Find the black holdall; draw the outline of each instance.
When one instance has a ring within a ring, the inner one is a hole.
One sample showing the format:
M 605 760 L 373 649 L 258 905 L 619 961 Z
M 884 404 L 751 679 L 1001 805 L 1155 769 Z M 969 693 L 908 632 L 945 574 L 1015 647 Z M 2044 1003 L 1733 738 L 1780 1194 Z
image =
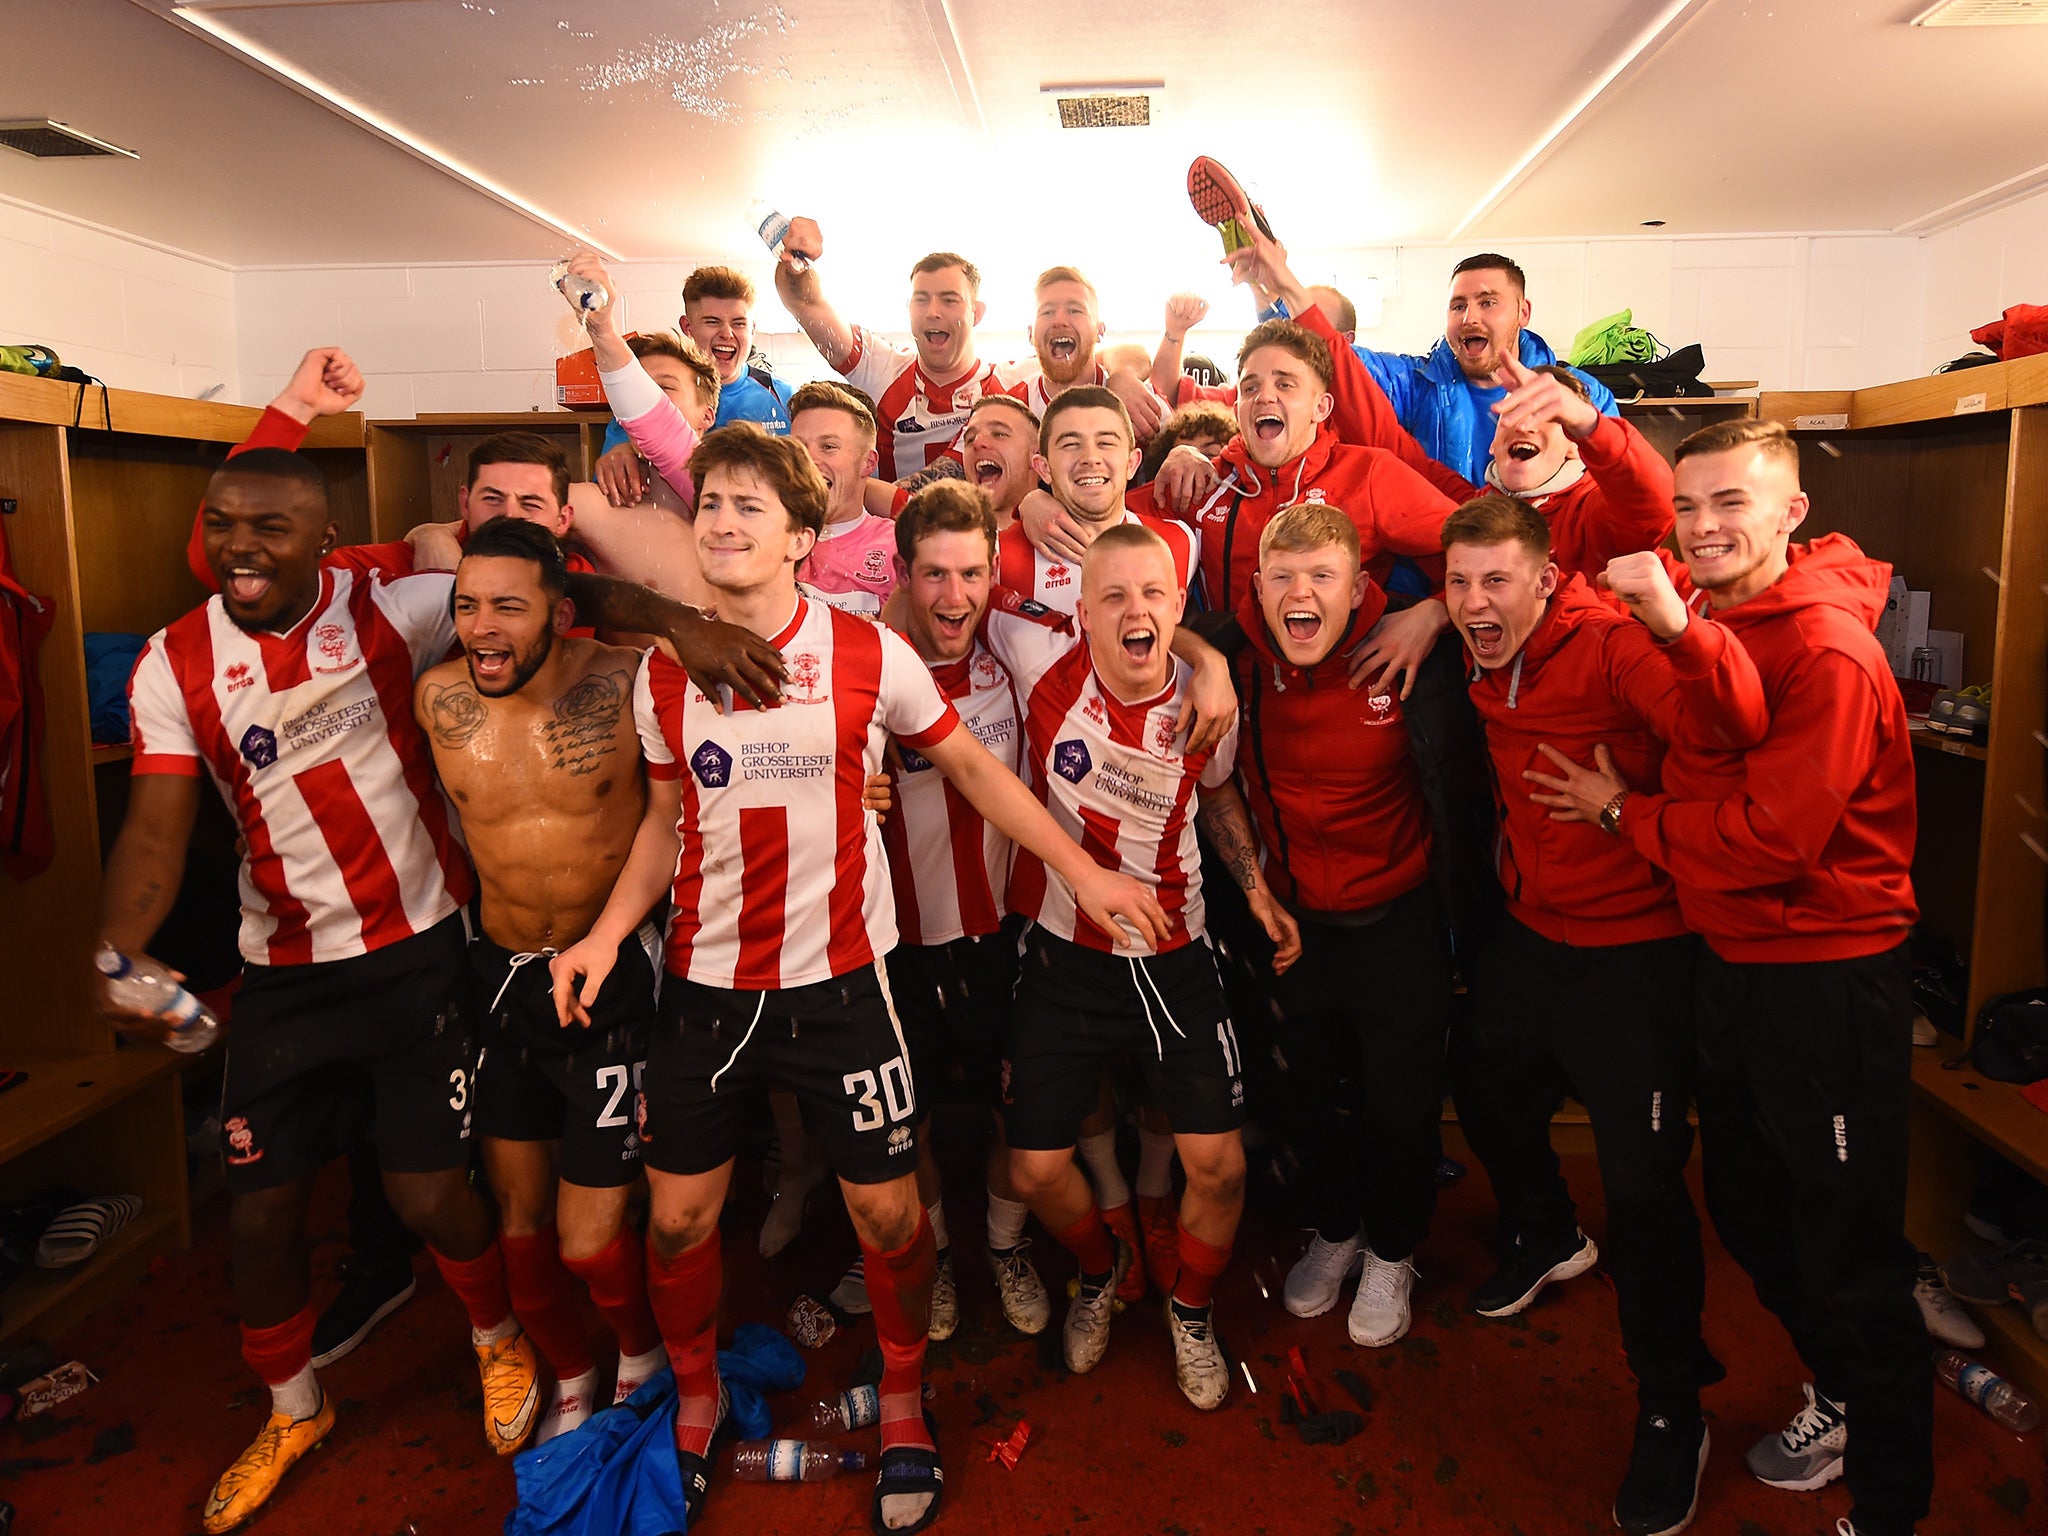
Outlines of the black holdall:
M 1983 1076 L 1999 1081 L 2028 1084 L 2048 1078 L 2048 987 L 2004 994 L 1988 1000 L 1978 1014 L 1973 1042 L 1968 1055 L 1969 1064 Z

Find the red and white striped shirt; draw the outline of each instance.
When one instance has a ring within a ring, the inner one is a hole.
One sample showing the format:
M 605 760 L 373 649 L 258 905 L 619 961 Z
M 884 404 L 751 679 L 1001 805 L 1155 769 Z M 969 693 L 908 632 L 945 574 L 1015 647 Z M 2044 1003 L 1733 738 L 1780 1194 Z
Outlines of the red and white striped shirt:
M 1074 616 L 1081 585 L 1080 565 L 1046 553 L 1030 543 L 1021 522 L 1014 522 L 998 535 L 996 582 L 1020 596 L 1032 599 L 1070 618 Z M 1173 556 L 1178 583 L 1186 589 L 1199 562 L 1200 531 L 1187 524 L 1126 510 L 1120 516 L 1121 523 L 1136 523 L 1151 529 L 1165 540 Z
M 899 922 L 906 943 L 942 945 L 964 935 L 982 936 L 996 932 L 1004 915 L 1014 844 L 980 815 L 961 792 L 912 747 L 900 746 L 901 771 L 893 775 L 896 810 L 883 824 Z M 1010 772 L 1021 775 L 1024 739 L 1019 698 L 1008 671 L 979 641 L 961 661 L 932 667 L 932 677 L 980 743 Z
M 1175 728 L 1192 669 L 1174 657 L 1169 687 L 1151 699 L 1126 704 L 1100 682 L 1086 644 L 1033 603 L 1027 607 L 1012 593 L 999 592 L 985 622 L 984 637 L 1015 678 L 1025 706 L 1026 747 L 1033 788 L 1059 825 L 1101 867 L 1130 875 L 1153 889 L 1169 922 L 1169 939 L 1158 952 L 1141 942 L 1120 952 L 1137 955 L 1175 950 L 1204 935 L 1204 908 L 1195 817 L 1198 789 L 1227 783 L 1234 765 L 1237 727 L 1210 753 L 1183 753 Z M 1016 852 L 1009 894 L 1010 907 L 1072 942 L 1105 952 L 1115 949 L 1113 938 L 1076 907 L 1071 892 L 1027 849 Z
M 1024 377 L 1016 377 L 998 386 L 1002 392 L 1026 403 L 1041 420 L 1055 396 L 1035 356 L 1029 360 L 1030 374 Z M 1099 387 L 1107 387 L 1108 370 L 1098 361 L 1093 368 L 1092 377 L 1065 387 L 1077 387 L 1083 383 Z
M 676 664 L 650 651 L 635 681 L 635 715 L 649 775 L 681 781 L 680 839 L 665 957 L 670 973 L 707 986 L 763 992 L 798 987 L 852 972 L 886 954 L 899 939 L 881 831 L 862 803 L 865 777 L 878 771 L 890 735 L 915 751 L 947 737 L 960 720 L 911 646 L 894 632 L 799 595 L 791 621 L 769 642 L 784 654 L 787 672 L 782 704 L 770 710 L 719 711 Z
M 134 774 L 211 774 L 247 845 L 240 874 L 242 955 L 253 965 L 298 965 L 359 956 L 429 929 L 470 898 L 474 880 L 412 707 L 416 676 L 447 656 L 455 640 L 450 608 L 452 576 L 428 575 L 387 580 L 328 567 L 313 612 L 285 634 L 245 631 L 230 620 L 217 596 L 151 637 L 130 681 Z
M 856 325 L 852 327 L 853 350 L 839 368 L 846 380 L 876 401 L 878 478 L 891 481 L 920 472 L 957 441 L 974 402 L 983 395 L 1011 391 L 1018 377 L 1015 369 L 979 360 L 966 375 L 944 385 L 931 380 L 914 350 L 889 343 Z

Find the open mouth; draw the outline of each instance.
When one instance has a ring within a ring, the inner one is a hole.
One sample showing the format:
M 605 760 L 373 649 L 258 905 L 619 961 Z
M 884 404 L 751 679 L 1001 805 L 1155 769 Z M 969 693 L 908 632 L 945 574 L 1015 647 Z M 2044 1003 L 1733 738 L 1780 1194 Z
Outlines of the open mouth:
M 992 459 L 982 459 L 976 461 L 972 468 L 973 477 L 976 484 L 984 488 L 993 488 L 1002 480 L 1004 473 L 1004 465 L 999 461 Z
M 1277 442 L 1283 437 L 1285 430 L 1285 421 L 1278 412 L 1260 413 L 1254 420 L 1253 425 L 1254 434 L 1261 442 Z
M 1109 480 L 1106 474 L 1096 473 L 1075 475 L 1072 482 L 1077 490 L 1089 490 L 1103 487 L 1109 484 Z
M 239 604 L 250 605 L 260 601 L 274 583 L 274 575 L 248 567 L 234 567 L 227 572 L 223 587 L 224 596 Z
M 473 647 L 468 650 L 469 665 L 474 676 L 479 683 L 502 681 L 509 677 L 513 666 L 513 656 L 509 650 Z
M 1136 628 L 1124 633 L 1120 638 L 1120 645 L 1125 655 L 1133 662 L 1140 665 L 1148 663 L 1156 647 L 1156 632 L 1149 628 Z
M 1054 335 L 1048 337 L 1046 345 L 1048 354 L 1051 358 L 1062 361 L 1070 360 L 1076 355 L 1078 348 L 1078 337 L 1071 335 Z
M 935 350 L 945 347 L 952 339 L 950 331 L 943 329 L 927 329 L 921 333 L 926 346 Z
M 1475 362 L 1484 356 L 1491 346 L 1491 338 L 1484 331 L 1466 333 L 1460 336 L 1459 346 L 1466 360 Z
M 1289 610 L 1283 616 L 1284 625 L 1289 638 L 1304 642 L 1313 640 L 1322 627 L 1322 617 L 1318 611 L 1311 609 Z
M 714 343 L 710 349 L 712 357 L 722 370 L 730 367 L 739 358 L 739 350 L 735 345 Z
M 1488 622 L 1475 622 L 1464 625 L 1467 641 L 1475 656 L 1485 659 L 1490 659 L 1500 654 L 1504 641 L 1504 629 L 1500 624 Z
M 1509 458 L 1517 462 L 1529 462 L 1534 460 L 1540 452 L 1538 445 L 1532 442 L 1517 442 L 1510 445 L 1507 451 Z
M 1687 559 L 1698 561 L 1710 561 L 1727 557 L 1734 552 L 1733 543 L 1717 542 L 1695 545 L 1688 552 Z
M 974 615 L 971 610 L 950 614 L 934 610 L 930 615 L 937 636 L 948 641 L 957 641 L 965 638 L 970 631 Z

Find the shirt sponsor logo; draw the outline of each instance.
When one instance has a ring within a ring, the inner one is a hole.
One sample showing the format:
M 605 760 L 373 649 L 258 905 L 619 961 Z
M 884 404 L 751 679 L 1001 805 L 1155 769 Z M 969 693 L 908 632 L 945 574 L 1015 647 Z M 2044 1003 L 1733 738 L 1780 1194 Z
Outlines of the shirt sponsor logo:
M 278 749 L 276 734 L 261 725 L 251 725 L 238 743 L 241 754 L 252 767 L 260 769 L 273 765 L 277 761 Z
M 252 670 L 247 663 L 237 662 L 225 669 L 225 676 L 227 680 L 227 692 L 231 693 L 254 685 Z
M 693 774 L 705 788 L 718 788 L 726 786 L 730 782 L 733 764 L 732 755 L 715 742 L 705 741 L 694 754 L 690 761 Z
M 1175 796 L 1150 788 L 1140 774 L 1111 761 L 1103 765 L 1096 777 L 1096 787 L 1100 792 L 1141 810 L 1164 816 L 1171 814 Z
M 301 714 L 285 721 L 282 727 L 284 749 L 297 751 L 341 735 L 373 721 L 376 700 L 367 697 L 336 705 L 328 699 L 318 702 Z
M 1053 771 L 1070 782 L 1078 784 L 1089 774 L 1093 767 L 1092 758 L 1085 742 L 1079 739 L 1071 739 L 1055 744 L 1052 757 Z
M 829 775 L 835 767 L 837 757 L 832 753 L 803 753 L 793 750 L 791 743 L 784 740 L 742 744 L 739 764 L 740 776 L 748 781 L 805 779 Z
M 312 633 L 318 658 L 313 667 L 313 671 L 325 674 L 345 672 L 361 664 L 361 658 L 350 654 L 350 635 L 341 625 L 331 622 L 318 625 Z

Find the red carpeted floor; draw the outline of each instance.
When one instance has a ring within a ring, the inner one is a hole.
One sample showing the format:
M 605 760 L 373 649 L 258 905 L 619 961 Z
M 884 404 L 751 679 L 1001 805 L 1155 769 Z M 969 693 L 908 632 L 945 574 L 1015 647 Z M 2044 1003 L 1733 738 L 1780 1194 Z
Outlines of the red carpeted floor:
M 1259 1295 L 1254 1270 L 1289 1264 L 1300 1246 L 1270 1190 L 1260 1191 L 1217 1307 L 1225 1342 L 1251 1366 L 1259 1394 L 1239 1380 L 1221 1412 L 1199 1415 L 1175 1391 L 1166 1332 L 1150 1301 L 1120 1318 L 1106 1362 L 1089 1378 L 1064 1378 L 1055 1350 L 1008 1331 L 979 1258 L 980 1203 L 964 1158 L 951 1220 L 961 1262 L 962 1329 L 930 1356 L 948 1484 L 941 1530 L 1023 1536 L 1062 1532 L 1356 1536 L 1392 1531 L 1538 1536 L 1611 1531 L 1610 1500 L 1626 1461 L 1633 1405 L 1608 1288 L 1593 1275 L 1552 1291 L 1516 1321 L 1488 1324 L 1462 1312 L 1461 1297 L 1485 1273 L 1492 1204 L 1482 1175 L 1445 1194 L 1425 1250 L 1411 1335 L 1384 1351 L 1351 1347 L 1340 1309 L 1305 1323 Z M 218 1201 L 201 1215 L 196 1248 L 57 1347 L 94 1367 L 101 1383 L 43 1420 L 0 1427 L 0 1496 L 18 1506 L 14 1536 L 59 1532 L 136 1536 L 195 1531 L 206 1487 L 261 1424 L 266 1399 L 240 1363 L 224 1270 L 225 1221 Z M 512 1469 L 485 1450 L 475 1370 L 457 1305 L 423 1263 L 419 1296 L 324 1378 L 341 1412 L 336 1433 L 292 1477 L 254 1529 L 264 1536 L 459 1536 L 498 1531 L 513 1503 Z M 1840 1483 L 1814 1494 L 1779 1493 L 1747 1477 L 1741 1453 L 1758 1434 L 1777 1429 L 1799 1403 L 1799 1364 L 1732 1264 L 1710 1244 L 1708 1340 L 1731 1372 L 1706 1398 L 1714 1444 L 1694 1530 L 1738 1536 L 1829 1536 L 1850 1502 Z M 2015 1437 L 1937 1387 L 1935 1512 L 1922 1536 L 2048 1530 L 2042 1436 Z M 777 1321 L 798 1289 L 830 1286 L 853 1252 L 843 1213 L 816 1197 L 802 1239 L 773 1264 L 754 1258 L 760 1182 L 746 1168 L 747 1194 L 729 1210 L 727 1321 Z M 745 1486 L 719 1479 L 703 1528 L 713 1534 L 866 1531 L 870 1475 L 819 1486 Z M 1307 1446 L 1277 1413 L 1286 1351 L 1295 1345 L 1333 1396 L 1332 1369 L 1360 1372 L 1375 1395 L 1365 1432 L 1340 1447 Z M 812 1391 L 837 1391 L 872 1338 L 864 1323 L 809 1357 L 813 1380 L 778 1406 L 778 1424 L 797 1424 Z M 321 1274 L 339 1251 L 341 1199 L 330 1189 L 315 1223 Z M 1032 1423 L 1031 1443 L 1014 1471 L 989 1461 L 988 1445 L 1023 1417 Z M 1589 1231 L 1600 1231 L 1590 1159 L 1569 1160 Z M 1061 1289 L 1069 1264 L 1040 1246 L 1040 1259 Z

